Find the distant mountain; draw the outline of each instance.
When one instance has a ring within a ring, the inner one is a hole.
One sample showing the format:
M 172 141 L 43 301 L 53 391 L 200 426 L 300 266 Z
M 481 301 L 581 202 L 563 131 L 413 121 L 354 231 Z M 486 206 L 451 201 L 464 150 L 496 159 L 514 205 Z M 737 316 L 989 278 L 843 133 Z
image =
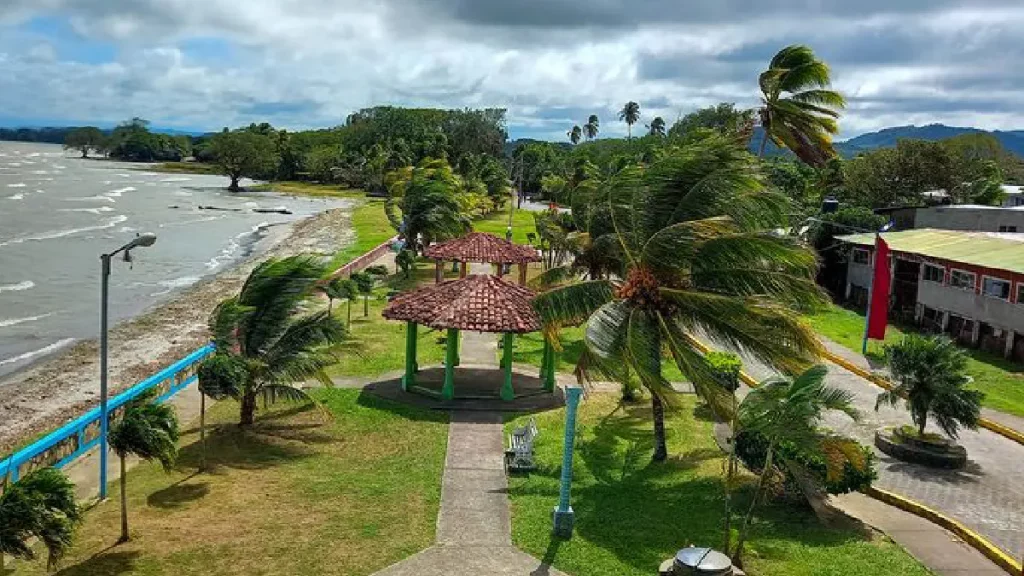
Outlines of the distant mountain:
M 888 128 L 875 132 L 867 133 L 845 141 L 837 143 L 837 147 L 843 156 L 849 157 L 861 152 L 878 148 L 894 147 L 899 139 L 914 139 L 932 141 L 938 141 L 969 133 L 984 133 L 994 135 L 1005 148 L 1019 156 L 1024 157 L 1024 130 L 1006 131 L 990 131 L 969 127 L 953 127 L 940 124 L 933 124 L 924 126 L 916 126 L 912 125 Z

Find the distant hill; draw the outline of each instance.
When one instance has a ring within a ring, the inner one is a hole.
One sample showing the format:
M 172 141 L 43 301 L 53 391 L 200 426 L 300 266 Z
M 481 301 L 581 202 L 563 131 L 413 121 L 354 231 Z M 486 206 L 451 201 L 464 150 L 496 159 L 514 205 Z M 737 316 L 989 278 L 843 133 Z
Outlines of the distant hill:
M 843 156 L 852 156 L 860 152 L 877 148 L 894 147 L 899 139 L 914 139 L 932 141 L 942 140 L 969 133 L 984 133 L 994 135 L 1007 150 L 1019 156 L 1024 157 L 1024 130 L 1006 131 L 990 131 L 969 127 L 954 127 L 941 124 L 933 124 L 924 126 L 904 126 L 888 128 L 875 132 L 867 133 L 836 144 Z

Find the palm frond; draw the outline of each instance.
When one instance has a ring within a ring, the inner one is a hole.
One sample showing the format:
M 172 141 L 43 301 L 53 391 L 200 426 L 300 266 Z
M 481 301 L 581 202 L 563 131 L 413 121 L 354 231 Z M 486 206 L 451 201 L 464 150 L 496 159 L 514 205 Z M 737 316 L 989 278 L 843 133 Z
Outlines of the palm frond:
M 287 329 L 288 320 L 302 302 L 309 297 L 319 281 L 325 274 L 326 268 L 322 260 L 313 256 L 294 256 L 281 259 L 269 259 L 257 266 L 249 276 L 238 297 L 239 304 L 253 308 L 252 312 L 246 315 L 239 332 L 243 355 L 258 355 Z
M 612 283 L 606 280 L 593 280 L 569 285 L 553 289 L 536 296 L 533 301 L 533 306 L 544 324 L 558 327 L 579 325 L 588 319 L 598 308 L 612 300 Z
M 733 416 L 733 402 L 732 393 L 725 389 L 712 367 L 691 336 L 685 333 L 671 320 L 659 315 L 659 323 L 669 351 L 677 367 L 693 386 L 696 394 L 706 402 L 719 421 L 730 421 Z
M 245 317 L 253 311 L 252 306 L 244 306 L 240 304 L 237 296 L 227 298 L 220 302 L 213 311 L 208 322 L 212 340 L 218 350 L 231 350 L 237 343 L 236 335 L 240 324 L 244 321 Z
M 120 456 L 135 455 L 145 460 L 158 460 L 166 471 L 172 468 L 177 455 L 177 443 L 179 436 L 178 420 L 173 408 L 168 404 L 153 403 L 154 395 L 146 394 L 137 398 L 127 405 L 121 419 L 109 430 L 109 445 Z

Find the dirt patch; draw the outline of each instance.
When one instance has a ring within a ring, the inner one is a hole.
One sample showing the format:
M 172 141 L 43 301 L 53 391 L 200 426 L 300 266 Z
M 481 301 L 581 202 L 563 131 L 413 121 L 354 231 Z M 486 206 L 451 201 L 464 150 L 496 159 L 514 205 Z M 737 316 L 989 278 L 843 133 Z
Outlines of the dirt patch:
M 110 331 L 109 381 L 112 394 L 140 381 L 204 344 L 208 339 L 207 318 L 218 302 L 238 290 L 248 274 L 257 263 L 270 256 L 282 257 L 302 253 L 318 253 L 329 257 L 353 240 L 350 207 L 329 210 L 280 230 L 267 240 L 270 247 L 236 266 L 184 290 L 171 300 L 158 305 L 146 313 L 119 324 Z M 64 353 L 8 377 L 0 383 L 0 423 L 0 456 L 26 441 L 75 417 L 99 402 L 98 393 L 99 365 L 97 340 L 87 340 L 78 343 Z

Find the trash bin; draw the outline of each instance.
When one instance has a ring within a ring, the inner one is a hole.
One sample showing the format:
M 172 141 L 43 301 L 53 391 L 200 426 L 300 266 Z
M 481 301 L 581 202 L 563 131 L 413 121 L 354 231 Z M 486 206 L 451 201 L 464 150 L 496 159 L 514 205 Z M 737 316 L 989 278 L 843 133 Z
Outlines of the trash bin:
M 689 547 L 678 551 L 673 561 L 673 568 L 674 576 L 732 576 L 733 572 L 731 560 L 728 556 L 709 548 Z

